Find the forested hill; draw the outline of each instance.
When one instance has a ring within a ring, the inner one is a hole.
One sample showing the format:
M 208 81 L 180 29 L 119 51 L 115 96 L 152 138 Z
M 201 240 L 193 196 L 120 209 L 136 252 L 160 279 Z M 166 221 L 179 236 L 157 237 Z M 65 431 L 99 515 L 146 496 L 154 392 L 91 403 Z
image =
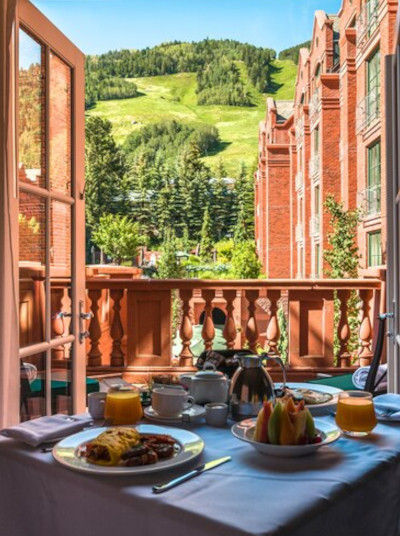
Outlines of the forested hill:
M 247 71 L 247 76 L 252 85 L 261 93 L 267 92 L 271 81 L 271 63 L 276 55 L 274 50 L 232 40 L 218 40 L 206 39 L 199 42 L 172 42 L 140 50 L 129 50 L 111 51 L 98 56 L 87 56 L 86 65 L 86 107 L 90 108 L 99 100 L 134 97 L 137 95 L 137 87 L 124 79 L 191 72 L 196 73 L 198 104 L 249 106 L 253 105 L 251 92 L 242 79 L 238 62 L 243 62 Z

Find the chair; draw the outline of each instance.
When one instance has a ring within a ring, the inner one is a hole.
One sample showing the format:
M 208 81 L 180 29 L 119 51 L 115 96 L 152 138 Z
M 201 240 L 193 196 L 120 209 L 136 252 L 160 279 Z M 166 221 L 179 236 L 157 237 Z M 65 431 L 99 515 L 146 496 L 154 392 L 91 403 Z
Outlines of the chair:
M 365 386 L 365 390 L 372 393 L 374 396 L 378 394 L 376 390 L 377 386 L 376 378 L 382 356 L 384 340 L 386 318 L 386 314 L 380 314 L 378 318 L 378 332 L 374 352 Z M 323 385 L 328 385 L 345 390 L 354 390 L 358 389 L 352 384 L 352 374 L 342 374 L 340 375 L 332 376 L 328 378 L 321 378 L 308 380 L 308 383 L 313 383 Z M 381 381 L 386 375 L 386 371 L 384 375 L 379 381 Z

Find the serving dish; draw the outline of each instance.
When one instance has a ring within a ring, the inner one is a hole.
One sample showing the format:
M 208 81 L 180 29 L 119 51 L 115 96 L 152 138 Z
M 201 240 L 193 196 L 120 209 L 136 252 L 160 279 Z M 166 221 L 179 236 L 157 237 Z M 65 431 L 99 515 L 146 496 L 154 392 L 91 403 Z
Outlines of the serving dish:
M 330 395 L 326 401 L 326 402 L 315 404 L 305 404 L 308 408 L 313 416 L 320 416 L 325 415 L 336 410 L 338 397 L 342 390 L 331 386 L 319 384 L 314 384 L 303 382 L 289 382 L 285 384 L 294 394 L 297 390 L 300 395 L 306 390 L 326 395 Z M 282 387 L 282 383 L 276 383 L 274 388 L 278 388 Z
M 204 442 L 197 434 L 183 429 L 147 424 L 140 424 L 134 427 L 141 434 L 163 434 L 172 436 L 176 442 L 176 450 L 174 456 L 165 460 L 161 460 L 154 464 L 138 466 L 103 466 L 90 463 L 81 453 L 85 445 L 97 437 L 108 429 L 107 427 L 88 429 L 63 439 L 55 445 L 52 452 L 55 460 L 70 469 L 75 471 L 94 474 L 111 475 L 132 475 L 153 473 L 177 467 L 197 458 L 204 449 Z
M 233 425 L 231 429 L 232 434 L 240 440 L 248 443 L 259 452 L 264 455 L 279 457 L 297 457 L 309 455 L 314 453 L 323 446 L 331 444 L 339 438 L 341 434 L 339 429 L 335 425 L 326 422 L 319 419 L 315 419 L 315 425 L 317 434 L 321 437 L 321 441 L 318 443 L 299 445 L 278 445 L 258 442 L 253 439 L 256 422 L 256 418 L 250 418 Z

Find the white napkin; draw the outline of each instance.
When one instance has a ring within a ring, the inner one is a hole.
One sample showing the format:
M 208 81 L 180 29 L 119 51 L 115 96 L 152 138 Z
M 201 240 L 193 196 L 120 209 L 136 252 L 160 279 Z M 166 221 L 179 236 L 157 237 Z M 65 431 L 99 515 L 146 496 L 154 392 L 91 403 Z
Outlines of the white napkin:
M 360 367 L 353 373 L 352 377 L 352 381 L 355 386 L 359 389 L 364 390 L 366 382 L 370 367 L 365 365 L 364 367 Z M 379 365 L 376 377 L 376 389 L 379 389 L 381 391 L 386 391 L 387 387 L 387 374 L 386 376 L 387 368 L 387 364 Z
M 1 430 L 0 434 L 26 443 L 31 446 L 35 447 L 42 443 L 49 442 L 56 439 L 70 435 L 77 432 L 90 425 L 93 421 L 90 415 L 86 414 L 71 416 L 60 414 L 56 414 L 51 416 L 46 416 L 27 421 L 15 426 Z
M 400 421 L 400 394 L 385 394 L 379 395 L 374 398 L 374 404 L 376 415 L 378 420 L 389 421 Z

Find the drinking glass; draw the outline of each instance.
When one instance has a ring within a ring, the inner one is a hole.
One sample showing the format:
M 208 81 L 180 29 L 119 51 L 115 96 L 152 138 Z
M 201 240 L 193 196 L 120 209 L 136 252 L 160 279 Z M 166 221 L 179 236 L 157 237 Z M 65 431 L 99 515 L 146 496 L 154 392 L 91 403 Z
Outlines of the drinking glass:
M 111 390 L 107 395 L 105 409 L 105 419 L 110 421 L 112 425 L 125 425 L 134 424 L 142 418 L 143 414 L 140 398 L 140 391 L 136 388 L 122 388 L 118 390 Z
M 347 435 L 354 437 L 361 437 L 369 434 L 375 427 L 377 423 L 373 402 L 372 394 L 364 391 L 346 391 L 339 394 L 336 416 L 336 423 L 341 430 Z

